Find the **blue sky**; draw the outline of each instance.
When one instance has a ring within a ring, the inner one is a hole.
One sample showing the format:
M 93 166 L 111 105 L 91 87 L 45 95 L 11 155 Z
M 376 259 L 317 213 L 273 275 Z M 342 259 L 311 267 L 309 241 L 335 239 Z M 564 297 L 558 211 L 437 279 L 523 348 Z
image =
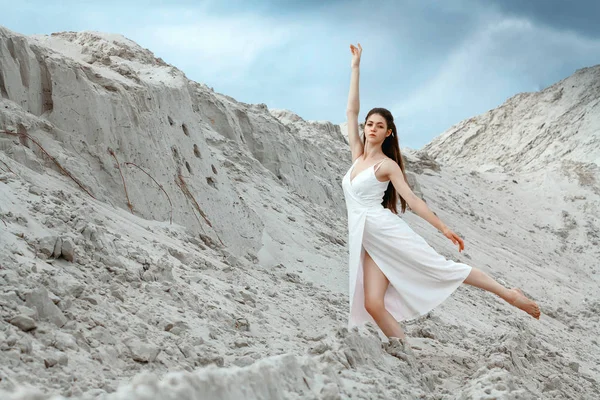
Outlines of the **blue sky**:
M 327 120 L 337 123 L 344 122 L 350 72 L 350 43 L 360 42 L 364 49 L 361 67 L 361 120 L 371 107 L 386 107 L 393 112 L 399 129 L 401 146 L 420 148 L 455 123 L 498 106 L 515 93 L 540 90 L 570 75 L 578 68 L 600 64 L 600 2 L 593 0 L 568 1 L 556 0 L 479 0 L 305 1 L 129 1 L 27 1 L 19 2 L 0 0 L 0 25 L 24 34 L 90 30 L 123 34 L 185 72 L 190 79 L 205 83 L 220 92 L 247 103 L 265 103 L 271 108 L 286 108 L 309 120 Z

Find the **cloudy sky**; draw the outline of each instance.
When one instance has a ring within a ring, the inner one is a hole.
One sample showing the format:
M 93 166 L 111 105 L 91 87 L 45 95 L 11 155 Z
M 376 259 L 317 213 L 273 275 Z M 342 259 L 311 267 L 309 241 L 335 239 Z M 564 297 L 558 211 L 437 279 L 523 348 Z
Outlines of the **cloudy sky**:
M 271 108 L 288 108 L 305 119 L 344 122 L 350 72 L 350 44 L 360 42 L 363 47 L 361 70 L 361 120 L 371 107 L 386 107 L 394 113 L 402 145 L 418 149 L 457 122 L 501 105 L 506 99 L 519 92 L 540 90 L 570 75 L 578 68 L 600 64 L 600 2 L 593 0 L 564 1 L 560 0 L 415 0 L 277 1 L 273 0 L 153 1 L 13 1 L 0 0 L 0 25 L 23 34 L 89 30 L 123 34 L 185 72 L 190 79 L 205 83 L 220 92 L 247 103 L 265 103 Z

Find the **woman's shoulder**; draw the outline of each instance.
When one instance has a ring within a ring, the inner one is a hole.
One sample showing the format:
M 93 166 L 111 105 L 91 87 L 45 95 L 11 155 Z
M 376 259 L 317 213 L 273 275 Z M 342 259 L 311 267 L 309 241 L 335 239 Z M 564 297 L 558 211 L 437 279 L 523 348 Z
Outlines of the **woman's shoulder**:
M 395 160 L 390 157 L 387 156 L 378 162 L 378 163 L 382 165 L 389 164 L 397 164 Z
M 399 167 L 398 163 L 393 159 L 390 157 L 386 156 L 376 164 L 378 169 L 380 169 L 389 173 L 394 171 L 395 169 Z

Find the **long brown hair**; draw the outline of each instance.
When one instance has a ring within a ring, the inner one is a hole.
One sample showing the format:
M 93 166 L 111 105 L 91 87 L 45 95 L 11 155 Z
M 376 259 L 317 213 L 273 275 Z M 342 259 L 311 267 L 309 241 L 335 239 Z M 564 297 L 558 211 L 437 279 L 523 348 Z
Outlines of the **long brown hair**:
M 370 110 L 365 118 L 365 126 L 368 119 L 372 114 L 377 114 L 381 116 L 386 120 L 387 126 L 386 131 L 392 128 L 392 133 L 388 136 L 386 138 L 382 144 L 382 149 L 383 153 L 396 162 L 400 167 L 405 181 L 408 186 L 408 180 L 406 176 L 404 161 L 400 151 L 397 129 L 395 125 L 393 117 L 390 111 L 384 108 L 374 108 Z M 405 200 L 396 191 L 392 183 L 390 182 L 386 190 L 381 204 L 385 208 L 390 209 L 393 213 L 398 214 L 396 206 L 399 196 L 402 208 L 402 213 L 405 212 L 407 204 Z M 363 152 L 365 143 L 364 138 L 364 129 L 363 132 Z

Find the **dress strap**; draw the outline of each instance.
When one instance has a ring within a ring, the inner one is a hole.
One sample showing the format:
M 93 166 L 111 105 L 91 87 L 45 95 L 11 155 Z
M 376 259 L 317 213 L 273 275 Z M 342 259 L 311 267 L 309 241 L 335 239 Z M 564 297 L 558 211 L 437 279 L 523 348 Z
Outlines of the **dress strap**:
M 384 163 L 387 159 L 388 158 L 384 159 L 377 164 L 376 165 L 375 170 L 374 168 L 375 173 L 383 163 L 383 161 Z

